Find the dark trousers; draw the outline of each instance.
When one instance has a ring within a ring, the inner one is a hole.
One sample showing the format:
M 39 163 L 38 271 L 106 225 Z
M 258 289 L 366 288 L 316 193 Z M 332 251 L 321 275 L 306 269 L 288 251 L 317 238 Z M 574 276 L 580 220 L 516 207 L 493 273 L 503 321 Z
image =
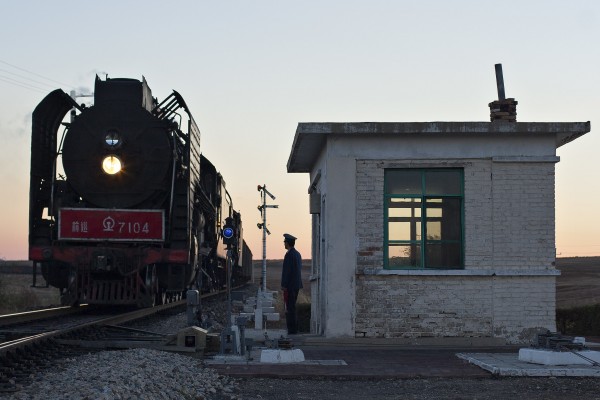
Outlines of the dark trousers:
M 288 290 L 286 305 L 286 322 L 287 326 L 288 334 L 298 334 L 297 322 L 297 318 L 296 303 L 299 291 L 300 290 Z

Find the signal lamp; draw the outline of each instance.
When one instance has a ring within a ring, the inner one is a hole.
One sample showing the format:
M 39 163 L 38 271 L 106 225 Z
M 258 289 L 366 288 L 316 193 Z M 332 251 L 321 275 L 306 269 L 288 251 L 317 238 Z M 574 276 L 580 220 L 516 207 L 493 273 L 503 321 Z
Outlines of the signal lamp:
M 108 175 L 113 175 L 121 171 L 122 167 L 122 165 L 120 159 L 114 155 L 110 155 L 106 157 L 105 157 L 102 163 L 102 167 L 105 173 L 110 174 Z
M 223 235 L 225 239 L 229 239 L 233 238 L 234 232 L 233 228 L 227 227 L 223 230 Z
M 116 131 L 112 130 L 111 130 L 106 133 L 105 138 L 105 142 L 107 146 L 112 147 L 117 147 L 120 143 L 120 139 L 119 135 Z
M 231 217 L 227 217 L 222 231 L 223 243 L 228 246 L 226 247 L 230 250 L 231 246 L 235 244 L 235 239 L 236 231 L 234 223 L 232 218 Z

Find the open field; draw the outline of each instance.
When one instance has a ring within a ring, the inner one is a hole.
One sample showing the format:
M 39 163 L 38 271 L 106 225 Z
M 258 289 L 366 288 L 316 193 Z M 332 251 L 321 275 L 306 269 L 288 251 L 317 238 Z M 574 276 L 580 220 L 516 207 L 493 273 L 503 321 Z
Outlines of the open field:
M 575 257 L 571 258 L 561 258 L 557 259 L 557 269 L 561 270 L 561 275 L 557 277 L 556 286 L 556 302 L 557 308 L 562 309 L 579 306 L 600 304 L 600 257 Z M 280 282 L 282 260 L 267 260 L 267 288 L 271 290 L 279 290 Z M 308 297 L 308 302 L 310 302 L 310 287 L 309 283 L 310 269 L 310 260 L 304 260 L 303 267 L 303 273 L 304 295 Z M 262 261 L 254 261 L 255 281 L 257 284 L 260 280 Z
M 283 260 L 267 260 L 267 264 L 266 268 L 267 272 L 267 289 L 273 291 L 280 290 L 281 276 L 281 269 Z M 303 286 L 304 286 L 303 292 L 308 293 L 309 296 L 310 287 L 309 276 L 310 278 L 311 260 L 303 260 L 302 275 Z M 254 278 L 255 283 L 259 284 L 261 279 L 262 265 L 262 260 L 256 260 L 253 262 Z
M 60 306 L 60 301 L 58 289 L 50 287 L 31 287 L 32 283 L 31 268 L 27 262 L 27 265 L 5 265 L 0 268 L 0 314 L 4 314 L 25 311 L 52 306 Z M 37 281 L 37 285 L 46 285 L 42 275 L 38 274 Z
M 561 309 L 587 305 L 600 304 L 600 257 L 557 258 L 557 268 L 561 271 L 561 275 L 557 279 L 557 308 Z M 31 268 L 27 262 L 0 262 L 0 313 L 15 312 L 45 306 L 59 304 L 58 290 L 54 288 L 31 288 Z M 275 291 L 280 290 L 280 281 L 282 260 L 267 260 L 267 289 Z M 299 303 L 310 303 L 310 286 L 309 282 L 310 270 L 310 260 L 304 260 L 303 277 L 304 288 L 301 292 Z M 254 260 L 255 283 L 260 284 L 262 260 Z M 44 284 L 43 278 L 38 274 L 38 285 Z
M 574 257 L 572 258 L 558 258 L 556 265 L 561 272 L 561 276 L 557 277 L 556 292 L 556 300 L 557 308 L 562 309 L 589 305 L 600 304 L 600 257 Z
M 275 298 L 275 311 L 280 314 L 281 320 L 277 322 L 268 322 L 267 325 L 270 328 L 286 329 L 285 314 L 285 310 L 281 293 L 281 269 L 283 260 L 267 260 L 267 265 L 266 269 L 267 273 L 267 290 L 279 292 Z M 311 267 L 310 260 L 303 260 L 302 279 L 304 288 L 300 291 L 297 302 L 298 320 L 299 328 L 301 332 L 308 332 L 310 329 L 310 284 L 309 280 Z M 262 260 L 255 260 L 253 264 L 254 278 L 254 282 L 258 287 L 261 283 L 262 265 Z

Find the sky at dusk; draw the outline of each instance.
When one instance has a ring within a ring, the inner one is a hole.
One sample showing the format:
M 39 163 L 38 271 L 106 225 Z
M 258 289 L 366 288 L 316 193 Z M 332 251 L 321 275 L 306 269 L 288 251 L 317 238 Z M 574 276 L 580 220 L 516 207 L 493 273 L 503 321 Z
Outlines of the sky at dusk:
M 595 132 L 600 123 L 600 4 L 596 1 L 355 1 L 132 1 L 39 1 L 5 2 L 0 18 L 0 185 L 0 259 L 27 259 L 27 246 L 31 113 L 45 95 L 56 88 L 83 94 L 92 92 L 95 76 L 146 79 L 155 97 L 162 101 L 174 88 L 184 97 L 202 133 L 202 151 L 221 172 L 245 226 L 244 234 L 257 260 L 262 257 L 262 234 L 255 224 L 260 222 L 258 185 L 266 184 L 279 208 L 269 210 L 268 258 L 283 258 L 283 232 L 297 235 L 297 247 L 307 259 L 310 255 L 310 215 L 308 211 L 308 174 L 287 174 L 286 166 L 298 122 L 336 122 L 489 121 L 489 103 L 497 98 L 494 64 L 503 63 L 506 96 L 518 100 L 518 122 L 591 121 L 592 131 L 557 150 L 561 160 L 556 167 L 556 233 L 558 257 L 600 255 L 600 197 L 599 168 L 600 137 Z M 84 96 L 78 102 L 90 102 Z

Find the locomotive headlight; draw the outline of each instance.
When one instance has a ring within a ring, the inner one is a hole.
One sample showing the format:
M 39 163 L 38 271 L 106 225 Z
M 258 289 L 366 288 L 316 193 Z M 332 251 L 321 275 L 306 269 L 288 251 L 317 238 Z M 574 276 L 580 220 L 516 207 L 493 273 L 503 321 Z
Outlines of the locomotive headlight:
M 121 171 L 122 167 L 121 161 L 120 160 L 117 156 L 113 155 L 108 155 L 110 156 L 105 157 L 102 163 L 102 167 L 105 173 L 110 174 L 108 175 L 113 175 Z

